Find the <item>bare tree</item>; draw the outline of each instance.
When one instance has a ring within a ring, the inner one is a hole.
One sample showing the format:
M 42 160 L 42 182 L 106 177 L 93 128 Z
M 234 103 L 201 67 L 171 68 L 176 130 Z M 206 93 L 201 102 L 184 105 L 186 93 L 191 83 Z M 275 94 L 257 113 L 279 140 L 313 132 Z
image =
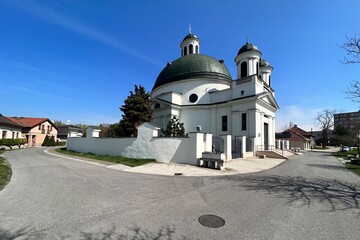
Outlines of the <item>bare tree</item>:
M 343 63 L 348 64 L 360 63 L 360 34 L 356 33 L 353 37 L 350 37 L 346 36 L 347 40 L 342 46 L 339 46 L 344 49 L 345 49 L 346 53 L 348 56 L 349 57 L 344 57 Z
M 332 110 L 326 109 L 322 111 L 317 113 L 317 117 L 315 119 L 316 124 L 319 125 L 322 132 L 322 140 L 323 146 L 324 148 L 327 144 L 327 141 L 329 141 L 328 134 L 328 132 L 334 125 L 333 117 L 336 111 L 334 110 Z
M 344 57 L 343 63 L 346 64 L 355 64 L 360 63 L 360 34 L 356 33 L 353 37 L 350 37 L 346 36 L 347 40 L 342 46 L 339 46 L 345 50 L 348 57 Z M 360 102 L 360 84 L 359 80 L 355 80 L 357 81 L 352 81 L 348 87 L 348 89 L 345 93 L 355 102 Z
M 294 124 L 291 120 L 289 123 L 284 125 L 282 128 L 283 131 L 285 131 L 294 127 Z

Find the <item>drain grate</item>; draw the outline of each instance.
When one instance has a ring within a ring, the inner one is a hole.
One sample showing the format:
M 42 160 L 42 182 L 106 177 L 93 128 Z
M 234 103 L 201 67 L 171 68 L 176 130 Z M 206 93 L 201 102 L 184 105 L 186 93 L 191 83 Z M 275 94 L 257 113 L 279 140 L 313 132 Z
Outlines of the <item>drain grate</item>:
M 217 228 L 221 227 L 225 225 L 225 220 L 222 218 L 218 216 L 214 215 L 204 215 L 200 217 L 199 218 L 199 222 L 204 226 L 212 228 Z

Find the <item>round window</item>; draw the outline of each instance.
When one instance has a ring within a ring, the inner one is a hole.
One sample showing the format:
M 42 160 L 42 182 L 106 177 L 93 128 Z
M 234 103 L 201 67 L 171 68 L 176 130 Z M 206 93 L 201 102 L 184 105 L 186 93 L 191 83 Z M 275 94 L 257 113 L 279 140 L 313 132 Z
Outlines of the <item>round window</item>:
M 195 94 L 191 94 L 189 97 L 189 101 L 193 103 L 194 103 L 198 100 L 198 96 Z

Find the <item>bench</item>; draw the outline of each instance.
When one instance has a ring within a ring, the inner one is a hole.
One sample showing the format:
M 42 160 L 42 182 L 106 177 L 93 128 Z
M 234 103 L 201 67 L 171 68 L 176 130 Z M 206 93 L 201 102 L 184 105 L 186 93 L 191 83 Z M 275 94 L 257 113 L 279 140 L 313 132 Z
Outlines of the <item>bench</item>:
M 199 161 L 198 165 L 201 167 L 205 167 L 210 168 L 221 170 L 223 169 L 224 161 L 225 160 L 218 159 L 202 158 L 200 158 Z
M 290 149 L 295 152 L 300 152 L 300 148 L 298 147 L 294 147 Z

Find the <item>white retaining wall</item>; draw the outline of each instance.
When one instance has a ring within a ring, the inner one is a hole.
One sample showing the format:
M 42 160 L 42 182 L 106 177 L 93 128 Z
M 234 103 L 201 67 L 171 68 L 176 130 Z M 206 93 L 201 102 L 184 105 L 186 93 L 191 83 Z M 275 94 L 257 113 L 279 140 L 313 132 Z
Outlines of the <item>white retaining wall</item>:
M 92 134 L 87 134 L 87 138 L 68 138 L 67 149 L 79 152 L 107 155 L 118 155 L 135 158 L 148 158 L 155 159 L 160 162 L 172 163 L 182 163 L 196 165 L 197 163 L 197 159 L 202 157 L 202 152 L 211 151 L 212 141 L 212 134 L 200 133 L 189 133 L 189 137 L 185 138 L 172 138 L 158 137 L 157 132 L 159 129 L 148 123 L 144 123 L 138 127 L 138 138 L 104 138 L 92 137 Z

